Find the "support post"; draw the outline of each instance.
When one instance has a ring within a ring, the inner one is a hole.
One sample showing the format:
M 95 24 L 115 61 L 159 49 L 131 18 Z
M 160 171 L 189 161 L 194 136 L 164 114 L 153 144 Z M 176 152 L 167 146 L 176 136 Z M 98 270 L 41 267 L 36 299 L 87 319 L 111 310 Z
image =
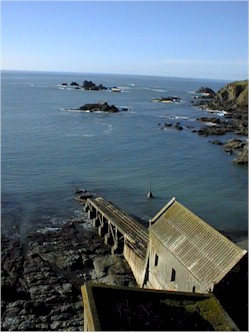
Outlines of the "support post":
M 107 245 L 111 246 L 115 243 L 113 243 L 113 239 L 109 231 L 106 235 L 105 233 L 104 239 L 104 243 Z
M 95 208 L 93 207 L 91 207 L 88 211 L 88 218 L 91 219 L 95 218 L 97 214 L 97 212 Z
M 98 228 L 98 233 L 100 237 L 103 237 L 106 233 L 107 235 L 108 229 L 108 223 L 103 221 L 102 222 L 101 224 Z

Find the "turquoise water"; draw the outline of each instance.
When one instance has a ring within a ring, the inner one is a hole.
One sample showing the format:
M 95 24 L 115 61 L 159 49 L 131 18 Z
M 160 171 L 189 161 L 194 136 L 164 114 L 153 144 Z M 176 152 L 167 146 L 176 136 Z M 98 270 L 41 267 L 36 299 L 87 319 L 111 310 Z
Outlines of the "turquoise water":
M 216 228 L 231 231 L 247 232 L 248 224 L 248 167 L 238 166 L 232 163 L 233 156 L 228 156 L 221 147 L 212 145 L 209 141 L 215 138 L 199 136 L 191 131 L 201 125 L 195 119 L 207 113 L 191 107 L 190 100 L 194 91 L 205 85 L 217 91 L 228 82 L 207 80 L 168 78 L 144 76 L 65 73 L 13 72 L 3 71 L 2 79 L 2 230 L 11 230 L 15 224 L 23 234 L 30 228 L 55 223 L 78 216 L 81 208 L 74 200 L 74 188 L 79 187 L 88 188 L 103 196 L 130 214 L 140 217 L 147 223 L 173 196 L 184 205 Z M 115 114 L 74 112 L 70 109 L 76 108 L 86 103 L 95 103 L 100 101 L 106 101 L 119 107 L 129 107 L 131 111 L 123 111 Z M 108 87 L 117 86 L 121 88 L 122 93 L 113 93 L 109 91 L 91 91 L 60 89 L 59 85 L 64 82 L 70 83 L 76 80 L 80 85 L 86 79 Z M 176 95 L 181 96 L 181 103 L 175 104 L 153 103 L 150 99 Z M 181 132 L 171 128 L 160 130 L 163 123 L 180 121 L 184 128 Z M 150 180 L 155 197 L 152 201 L 146 198 Z M 218 138 L 224 140 L 233 136 L 229 135 Z

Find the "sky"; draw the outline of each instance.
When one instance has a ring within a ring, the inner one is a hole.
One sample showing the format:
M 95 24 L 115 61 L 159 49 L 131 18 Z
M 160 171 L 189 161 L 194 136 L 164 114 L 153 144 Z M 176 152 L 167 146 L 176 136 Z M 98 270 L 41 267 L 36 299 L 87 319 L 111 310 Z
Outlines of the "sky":
M 242 1 L 13 1 L 1 0 L 1 68 L 12 70 L 57 71 L 68 72 L 131 74 L 161 76 L 237 80 L 248 78 L 248 1 Z

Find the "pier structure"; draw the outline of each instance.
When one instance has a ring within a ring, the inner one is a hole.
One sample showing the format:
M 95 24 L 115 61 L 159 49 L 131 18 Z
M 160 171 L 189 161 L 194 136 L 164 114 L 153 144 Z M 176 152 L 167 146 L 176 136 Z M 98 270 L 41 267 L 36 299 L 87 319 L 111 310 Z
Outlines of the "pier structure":
M 137 282 L 140 285 L 144 276 L 143 272 L 145 263 L 148 241 L 148 229 L 142 225 L 133 218 L 113 205 L 102 197 L 88 198 L 84 201 L 84 205 L 83 207 L 84 211 L 88 213 L 88 218 L 92 220 L 93 225 L 98 229 L 98 234 L 104 238 L 105 244 L 111 246 L 111 250 L 112 254 L 123 254 L 131 268 Z
M 146 288 L 201 293 L 207 293 L 211 292 L 225 281 L 231 279 L 229 272 L 233 270 L 240 270 L 247 258 L 247 251 L 239 247 L 173 198 L 150 220 L 148 229 L 133 218 L 103 198 L 99 197 L 87 198 L 84 202 L 84 209 L 106 244 L 110 246 L 112 254 L 122 254 L 128 263 L 139 287 Z
M 183 293 L 184 299 L 192 295 L 196 298 L 206 294 L 214 294 L 231 317 L 236 319 L 236 324 L 248 327 L 246 312 L 248 302 L 246 297 L 242 302 L 242 297 L 248 286 L 248 256 L 247 251 L 239 247 L 185 207 L 173 198 L 150 220 L 148 229 L 133 218 L 100 196 L 83 199 L 78 197 L 77 200 L 83 204 L 83 208 L 94 225 L 98 230 L 98 234 L 103 238 L 105 243 L 110 246 L 112 254 L 123 254 L 132 271 L 138 286 L 138 291 L 144 293 L 148 290 L 164 290 L 170 292 L 170 295 Z M 84 306 L 84 312 L 85 330 L 96 330 L 96 327 L 90 325 L 93 318 L 89 304 L 95 304 L 91 297 L 93 290 L 89 293 L 82 287 Z M 237 316 L 239 304 L 243 304 L 242 315 Z M 102 306 L 100 311 L 103 312 L 103 297 L 101 297 Z M 230 318 L 226 321 L 230 322 Z

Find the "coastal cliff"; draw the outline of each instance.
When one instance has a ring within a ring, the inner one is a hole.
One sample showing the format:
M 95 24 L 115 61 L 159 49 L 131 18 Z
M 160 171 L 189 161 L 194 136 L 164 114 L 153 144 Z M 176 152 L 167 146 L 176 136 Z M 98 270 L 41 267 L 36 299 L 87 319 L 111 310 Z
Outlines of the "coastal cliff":
M 222 111 L 225 119 L 204 117 L 199 118 L 196 120 L 208 122 L 209 121 L 213 123 L 213 126 L 204 126 L 197 131 L 196 132 L 200 135 L 206 136 L 211 135 L 223 135 L 227 133 L 233 133 L 237 135 L 248 136 L 248 80 L 236 81 L 228 84 L 222 88 L 215 94 L 213 98 L 200 98 L 194 105 L 206 111 Z M 214 143 L 223 145 L 225 151 L 229 154 L 237 153 L 238 155 L 233 161 L 238 164 L 248 164 L 248 141 L 236 139 L 235 138 L 224 143 L 217 140 L 211 141 Z M 235 143 L 237 140 L 237 146 Z
M 236 81 L 228 84 L 224 87 L 218 91 L 215 97 L 215 104 L 224 106 L 241 107 L 248 107 L 248 80 L 243 80 L 245 81 Z

